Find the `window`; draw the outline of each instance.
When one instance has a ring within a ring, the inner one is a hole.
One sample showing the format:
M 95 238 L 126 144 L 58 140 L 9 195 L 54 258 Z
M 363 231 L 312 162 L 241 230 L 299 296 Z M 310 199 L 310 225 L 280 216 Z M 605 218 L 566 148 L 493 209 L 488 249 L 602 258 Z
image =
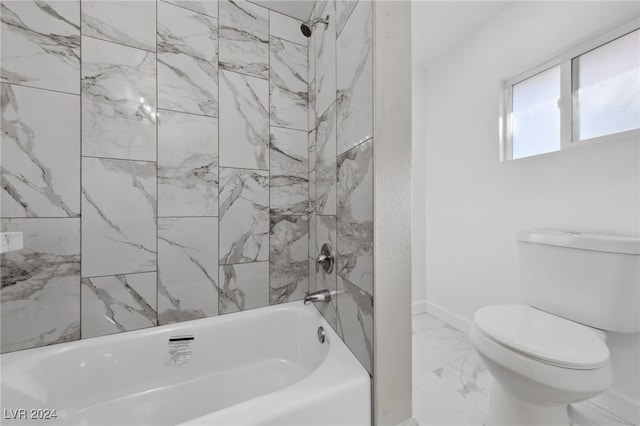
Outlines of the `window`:
M 562 56 L 505 83 L 505 93 L 501 128 L 504 144 L 502 158 L 516 159 L 561 150 L 587 140 L 609 139 L 616 135 L 640 135 L 640 30 L 636 28 L 622 28 L 613 33 L 609 33 Z

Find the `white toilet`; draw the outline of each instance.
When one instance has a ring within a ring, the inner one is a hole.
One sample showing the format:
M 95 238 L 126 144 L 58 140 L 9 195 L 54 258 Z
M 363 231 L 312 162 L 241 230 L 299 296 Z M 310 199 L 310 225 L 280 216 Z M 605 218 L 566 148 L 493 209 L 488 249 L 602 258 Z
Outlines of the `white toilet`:
M 470 339 L 496 381 L 490 395 L 490 407 L 486 426 L 510 425 L 569 425 L 568 404 L 591 398 L 607 389 L 612 384 L 613 375 L 605 331 L 632 333 L 640 332 L 640 242 L 639 238 L 547 231 L 520 231 L 518 235 L 521 275 L 526 305 L 494 305 L 481 308 L 475 314 Z

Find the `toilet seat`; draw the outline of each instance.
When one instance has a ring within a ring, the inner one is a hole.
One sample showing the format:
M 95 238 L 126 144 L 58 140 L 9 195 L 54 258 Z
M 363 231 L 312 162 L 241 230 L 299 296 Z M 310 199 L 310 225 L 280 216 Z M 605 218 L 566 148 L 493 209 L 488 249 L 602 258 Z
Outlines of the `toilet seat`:
M 494 305 L 479 309 L 475 314 L 474 318 L 479 331 L 500 344 L 531 358 L 556 366 L 573 369 L 596 369 L 604 365 L 609 360 L 609 351 L 605 343 L 588 327 L 525 305 Z

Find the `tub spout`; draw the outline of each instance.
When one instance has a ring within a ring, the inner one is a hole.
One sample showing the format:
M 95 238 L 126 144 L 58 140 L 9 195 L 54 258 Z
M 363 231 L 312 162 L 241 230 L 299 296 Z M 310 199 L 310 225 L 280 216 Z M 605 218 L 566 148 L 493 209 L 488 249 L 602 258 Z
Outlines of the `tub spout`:
M 314 292 L 310 292 L 306 294 L 304 300 L 304 304 L 307 305 L 311 303 L 324 302 L 329 302 L 331 299 L 331 295 L 330 291 L 326 289 L 322 289 Z

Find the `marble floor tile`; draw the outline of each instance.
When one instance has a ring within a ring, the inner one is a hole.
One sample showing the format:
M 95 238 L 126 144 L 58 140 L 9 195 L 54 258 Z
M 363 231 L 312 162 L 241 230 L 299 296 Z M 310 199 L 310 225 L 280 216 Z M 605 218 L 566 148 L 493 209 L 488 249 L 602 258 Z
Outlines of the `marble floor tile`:
M 218 17 L 218 1 L 216 0 L 162 0 L 176 5 L 184 8 L 216 18 Z
M 124 274 L 139 272 L 151 272 L 156 270 L 156 163 L 93 158 L 82 158 L 82 277 L 88 277 Z
M 309 197 L 307 132 L 275 127 L 271 127 L 270 142 L 270 207 L 272 215 L 304 214 L 308 213 Z
M 1 82 L 6 82 L 76 94 L 80 94 L 80 1 L 19 1 L 3 1 L 0 7 L 0 31 L 2 35 L 0 49 L 2 53 L 0 69 Z
M 156 301 L 157 297 L 157 281 L 156 272 L 147 273 L 88 278 L 82 278 L 81 293 L 82 314 L 81 319 L 81 334 L 83 338 L 99 336 L 145 328 L 157 325 Z
M 82 156 L 88 156 L 156 161 L 156 54 L 150 52 L 83 36 L 82 43 Z
M 220 168 L 220 187 L 219 204 L 220 226 L 220 265 L 264 261 L 269 259 L 269 189 L 269 179 L 268 172 L 262 171 L 227 168 Z
M 373 294 L 373 140 L 369 140 L 337 158 L 337 164 L 337 248 L 337 270 L 339 275 L 347 279 L 369 294 Z
M 432 371 L 458 359 L 468 356 L 475 351 L 467 335 L 447 325 L 441 327 L 430 329 L 413 336 L 413 373 L 414 377 Z
M 244 0 L 220 0 L 219 5 L 220 41 L 220 66 L 222 70 L 233 71 L 265 79 L 269 79 L 269 14 L 267 9 Z
M 308 130 L 308 98 L 307 47 L 271 36 L 270 43 L 270 119 L 272 125 L 293 129 Z
M 156 1 L 122 1 L 111 0 L 107 1 L 82 1 L 82 34 L 104 40 L 154 52 L 156 48 Z
M 216 19 L 164 2 L 158 2 L 158 107 L 167 109 L 216 117 L 218 116 L 218 25 Z
M 3 217 L 78 217 L 80 212 L 80 96 L 6 84 L 2 84 L 0 89 L 1 93 L 2 126 L 2 153 L 1 164 L 2 186 L 0 211 Z
M 158 225 L 158 320 L 161 325 L 218 315 L 218 219 L 213 217 L 189 218 L 159 218 Z
M 273 305 L 303 299 L 305 294 L 308 290 L 308 243 L 309 221 L 307 215 L 297 215 L 293 216 L 270 216 L 270 304 Z
M 442 326 L 446 323 L 437 318 L 428 314 L 420 314 L 412 317 L 412 336 L 426 330 Z
M 269 170 L 269 115 L 268 111 L 269 95 L 269 85 L 267 81 L 241 74 L 230 72 L 220 71 L 220 166 L 225 167 L 231 167 L 251 169 Z
M 373 367 L 373 298 L 351 283 L 338 276 L 337 279 L 337 290 L 338 332 L 342 337 L 345 343 L 371 375 Z
M 372 1 L 364 0 L 358 2 L 342 32 L 338 38 L 337 51 L 337 149 L 340 154 L 369 139 L 373 136 L 373 78 L 372 53 L 373 44 L 372 27 Z
M 162 217 L 197 216 L 218 216 L 218 122 L 216 118 L 162 110 L 159 114 L 158 139 L 158 215 Z
M 28 219 L 1 219 L 0 223 L 2 232 L 23 232 L 24 249 L 0 254 L 0 268 L 2 272 L 2 286 L 0 291 L 1 309 L 1 352 L 8 352 L 80 339 L 80 218 L 30 218 Z
M 219 276 L 221 284 L 220 283 L 219 304 L 220 314 L 224 314 L 262 307 L 269 305 L 269 262 L 258 262 L 254 263 L 248 263 L 220 266 Z

